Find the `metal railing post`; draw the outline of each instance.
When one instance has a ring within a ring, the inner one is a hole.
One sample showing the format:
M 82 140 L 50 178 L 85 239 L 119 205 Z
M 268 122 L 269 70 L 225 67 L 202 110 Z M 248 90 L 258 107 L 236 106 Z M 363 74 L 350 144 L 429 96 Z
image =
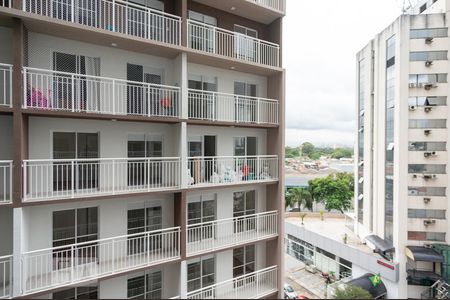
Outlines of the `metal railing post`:
M 75 177 L 74 179 L 75 171 L 75 163 L 72 159 L 71 164 L 71 197 L 74 198 L 75 188 Z
M 72 112 L 76 111 L 75 110 L 75 81 L 74 74 L 72 74 L 71 77 L 71 100 Z
M 23 106 L 25 110 L 27 107 L 27 90 L 28 86 L 27 77 L 27 71 L 25 68 L 22 73 L 23 75 Z M 11 104 L 12 106 L 12 102 L 11 100 Z M 12 80 L 11 81 L 12 83 Z

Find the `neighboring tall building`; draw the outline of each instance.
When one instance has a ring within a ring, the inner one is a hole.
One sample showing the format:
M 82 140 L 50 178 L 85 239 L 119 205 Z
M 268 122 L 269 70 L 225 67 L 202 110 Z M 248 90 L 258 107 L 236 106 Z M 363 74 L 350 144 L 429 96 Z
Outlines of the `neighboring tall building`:
M 0 0 L 0 298 L 21 297 L 60 298 L 244 298 L 283 297 L 284 132 L 285 97 L 281 50 L 285 0 L 133 0 Z
M 450 88 L 448 81 L 449 66 L 448 53 L 450 47 L 448 33 L 450 10 L 450 1 L 446 0 L 422 1 L 407 14 L 402 15 L 357 54 L 357 117 L 358 121 L 356 154 L 357 170 L 355 185 L 355 232 L 398 269 L 398 283 L 389 285 L 389 295 L 399 298 L 416 298 L 424 295 L 434 283 L 440 284 L 450 279 L 450 258 L 447 244 L 450 240 L 449 229 L 449 157 L 448 146 L 449 138 L 448 121 L 450 114 L 448 103 Z

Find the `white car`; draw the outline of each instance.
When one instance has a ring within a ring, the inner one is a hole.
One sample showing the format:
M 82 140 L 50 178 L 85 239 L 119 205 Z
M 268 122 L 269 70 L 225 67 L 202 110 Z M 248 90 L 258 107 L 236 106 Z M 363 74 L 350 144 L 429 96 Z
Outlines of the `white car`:
M 284 298 L 287 299 L 297 299 L 298 295 L 297 294 L 294 290 L 289 284 L 285 283 L 284 286 Z

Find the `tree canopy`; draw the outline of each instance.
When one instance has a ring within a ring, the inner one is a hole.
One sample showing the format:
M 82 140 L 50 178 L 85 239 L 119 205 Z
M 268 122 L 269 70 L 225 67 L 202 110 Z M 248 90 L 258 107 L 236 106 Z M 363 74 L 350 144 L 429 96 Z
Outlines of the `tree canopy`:
M 351 158 L 353 155 L 353 148 L 335 148 L 335 149 L 328 147 L 317 147 L 313 144 L 309 142 L 304 142 L 301 146 L 297 147 L 288 147 L 290 146 L 285 147 L 285 153 L 287 158 L 296 158 L 301 156 L 309 158 L 313 160 L 318 160 L 322 156 L 326 156 L 332 158 L 338 159 L 345 158 Z
M 316 178 L 309 181 L 309 190 L 313 201 L 324 203 L 325 207 L 328 211 L 337 210 L 343 213 L 352 207 L 352 199 L 354 195 L 354 179 L 353 174 L 349 173 L 336 173 L 323 178 Z
M 371 294 L 367 291 L 360 287 L 353 285 L 346 285 L 346 287 L 344 288 L 339 288 L 334 292 L 333 299 L 371 299 L 373 298 Z

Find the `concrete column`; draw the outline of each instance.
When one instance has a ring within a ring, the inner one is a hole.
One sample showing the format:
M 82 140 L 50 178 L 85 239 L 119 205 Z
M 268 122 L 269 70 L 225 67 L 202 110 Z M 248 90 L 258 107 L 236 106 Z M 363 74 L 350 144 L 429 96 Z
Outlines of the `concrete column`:
M 12 294 L 13 298 L 21 296 L 22 292 L 22 284 L 21 255 L 23 251 L 22 238 L 23 214 L 22 208 L 14 208 L 13 211 L 13 257 L 12 270 L 13 274 L 12 279 Z
M 180 84 L 181 90 L 181 117 L 184 121 L 188 119 L 188 71 L 187 54 L 183 52 L 180 56 L 181 62 L 181 86 Z
M 188 186 L 188 161 L 187 156 L 188 158 L 187 141 L 187 124 L 188 123 L 185 122 L 181 123 L 180 138 L 180 146 L 181 168 L 181 188 L 187 188 Z
M 187 261 L 185 260 L 181 262 L 180 273 L 180 299 L 187 299 L 187 292 L 188 294 L 187 285 Z

